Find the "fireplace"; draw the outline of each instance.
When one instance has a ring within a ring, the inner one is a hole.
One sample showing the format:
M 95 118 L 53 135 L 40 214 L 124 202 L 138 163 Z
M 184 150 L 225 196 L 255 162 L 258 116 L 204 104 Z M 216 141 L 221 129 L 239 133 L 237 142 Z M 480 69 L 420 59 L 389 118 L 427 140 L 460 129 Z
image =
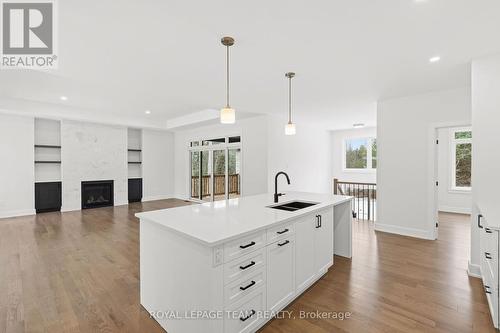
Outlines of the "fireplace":
M 105 180 L 101 181 L 82 181 L 81 186 L 82 209 L 97 208 L 99 207 L 112 206 L 114 205 L 114 191 L 113 180 Z

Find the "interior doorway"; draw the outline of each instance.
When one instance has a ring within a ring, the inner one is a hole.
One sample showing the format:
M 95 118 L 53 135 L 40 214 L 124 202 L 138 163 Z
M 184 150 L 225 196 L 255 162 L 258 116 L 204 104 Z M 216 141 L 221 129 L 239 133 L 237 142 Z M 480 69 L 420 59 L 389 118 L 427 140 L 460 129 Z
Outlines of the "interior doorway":
M 456 227 L 459 228 L 459 224 L 463 224 L 463 220 L 470 220 L 472 204 L 471 190 L 472 186 L 471 175 L 473 146 L 472 141 L 473 132 L 471 126 L 447 126 L 447 127 L 435 127 L 434 172 L 435 185 L 434 196 L 434 211 L 436 224 L 435 229 L 435 239 L 439 238 L 439 226 L 446 222 L 446 231 L 453 230 L 453 221 L 456 221 Z

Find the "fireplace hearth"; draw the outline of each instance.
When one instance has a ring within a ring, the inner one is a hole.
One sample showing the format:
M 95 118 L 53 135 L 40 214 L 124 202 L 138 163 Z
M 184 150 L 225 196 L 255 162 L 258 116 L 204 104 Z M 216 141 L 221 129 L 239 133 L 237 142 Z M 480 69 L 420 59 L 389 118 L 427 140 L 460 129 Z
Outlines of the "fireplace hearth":
M 100 207 L 113 206 L 114 204 L 114 184 L 113 180 L 104 180 L 100 181 L 82 181 L 81 186 L 82 209 L 96 208 Z

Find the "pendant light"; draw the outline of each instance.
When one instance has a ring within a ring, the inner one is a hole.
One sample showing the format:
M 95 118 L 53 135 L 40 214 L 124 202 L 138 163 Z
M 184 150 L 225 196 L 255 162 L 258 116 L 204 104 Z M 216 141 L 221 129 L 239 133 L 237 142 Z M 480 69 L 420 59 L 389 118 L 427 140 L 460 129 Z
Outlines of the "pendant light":
M 292 79 L 295 75 L 295 73 L 291 72 L 289 72 L 284 75 L 289 79 L 289 96 L 288 104 L 289 102 L 288 115 L 288 122 L 285 127 L 285 135 L 295 135 L 296 133 L 296 127 L 294 123 L 292 122 L 291 117 L 291 86 Z
M 235 124 L 235 110 L 230 106 L 229 97 L 229 85 L 230 87 L 229 80 L 229 47 L 234 44 L 234 38 L 225 36 L 221 39 L 221 43 L 226 47 L 226 106 L 220 110 L 220 122 L 223 124 Z

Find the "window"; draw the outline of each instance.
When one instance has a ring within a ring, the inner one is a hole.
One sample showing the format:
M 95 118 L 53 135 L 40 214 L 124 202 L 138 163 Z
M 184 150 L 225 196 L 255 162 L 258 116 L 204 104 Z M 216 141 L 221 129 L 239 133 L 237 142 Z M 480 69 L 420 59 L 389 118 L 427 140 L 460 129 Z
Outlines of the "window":
M 451 190 L 459 190 L 470 191 L 471 187 L 471 176 L 472 154 L 472 132 L 470 128 L 461 128 L 457 129 L 453 129 L 451 137 L 451 167 Z
M 353 138 L 351 139 L 346 139 L 344 147 L 345 152 L 344 157 L 344 170 L 372 170 L 376 169 L 377 165 L 377 153 L 376 138 Z
M 190 163 L 190 196 L 194 199 L 206 201 L 213 201 L 239 197 L 241 192 L 241 140 L 240 135 L 220 138 L 191 141 L 189 145 Z

